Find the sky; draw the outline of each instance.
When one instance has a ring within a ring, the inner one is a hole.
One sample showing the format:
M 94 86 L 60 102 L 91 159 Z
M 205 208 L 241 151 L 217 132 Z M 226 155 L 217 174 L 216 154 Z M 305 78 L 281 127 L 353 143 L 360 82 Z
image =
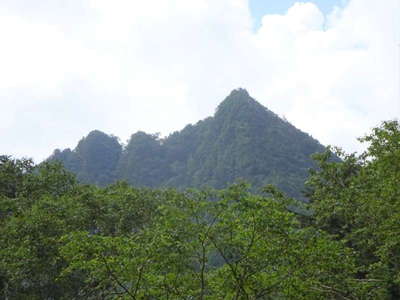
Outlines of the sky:
M 297 1 L 289 0 L 249 0 L 249 5 L 250 13 L 253 19 L 253 23 L 254 29 L 259 29 L 261 25 L 263 16 L 269 14 L 285 14 L 287 11 Z M 312 0 L 307 2 L 315 4 L 323 14 L 330 14 L 335 7 L 342 7 L 349 2 L 346 0 Z
M 23 157 L 33 157 L 37 163 L 49 156 L 55 148 L 74 148 L 78 141 L 92 130 L 97 129 L 118 136 L 123 143 L 137 130 L 165 135 L 213 114 L 217 105 L 236 87 L 246 88 L 252 97 L 325 145 L 336 145 L 350 152 L 364 150 L 356 138 L 364 135 L 384 120 L 400 117 L 400 0 L 335 0 L 303 1 L 273 0 L 112 0 L 1 0 L 0 7 L 0 153 Z

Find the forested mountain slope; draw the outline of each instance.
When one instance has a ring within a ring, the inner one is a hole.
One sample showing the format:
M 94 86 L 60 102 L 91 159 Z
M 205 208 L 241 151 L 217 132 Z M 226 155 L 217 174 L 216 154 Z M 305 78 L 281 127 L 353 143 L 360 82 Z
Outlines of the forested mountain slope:
M 115 170 L 121 155 L 122 147 L 119 143 L 117 138 L 113 136 L 110 136 L 98 130 L 94 130 L 88 134 L 88 136 L 80 140 L 78 144 L 74 150 L 66 149 L 62 151 L 56 149 L 50 159 L 51 160 L 57 160 L 61 161 L 66 169 L 76 174 L 79 181 L 86 183 L 90 183 L 100 185 L 106 185 L 114 181 L 115 181 Z
M 122 148 L 115 137 L 96 131 L 91 132 L 86 138 L 82 139 L 74 150 L 55 151 L 49 160 L 59 160 L 83 182 L 105 185 L 116 180 L 125 180 L 133 185 L 154 187 L 169 186 L 181 188 L 210 186 L 216 188 L 223 188 L 240 179 L 248 181 L 256 188 L 273 183 L 292 196 L 300 196 L 309 168 L 313 165 L 310 155 L 324 150 L 323 146 L 309 135 L 301 131 L 266 108 L 249 96 L 248 92 L 242 88 L 233 91 L 218 107 L 214 116 L 205 119 L 193 125 L 187 125 L 183 130 L 175 132 L 163 139 L 155 135 L 138 132 L 132 135 L 126 147 Z

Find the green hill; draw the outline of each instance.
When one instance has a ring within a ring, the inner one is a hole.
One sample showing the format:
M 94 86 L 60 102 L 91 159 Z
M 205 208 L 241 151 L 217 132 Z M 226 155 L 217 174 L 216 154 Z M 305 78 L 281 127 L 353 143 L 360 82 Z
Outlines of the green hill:
M 256 188 L 269 184 L 275 184 L 291 196 L 300 197 L 304 182 L 308 174 L 308 169 L 314 165 L 309 155 L 325 150 L 323 146 L 309 135 L 301 131 L 266 108 L 249 96 L 248 92 L 242 88 L 233 91 L 218 107 L 214 116 L 205 119 L 193 125 L 187 125 L 183 130 L 175 132 L 163 139 L 156 135 L 139 132 L 132 135 L 127 145 L 123 149 L 114 136 L 109 136 L 99 131 L 93 131 L 86 138 L 82 139 L 74 150 L 55 151 L 49 160 L 59 160 L 83 182 L 105 185 L 116 180 L 125 180 L 132 185 L 154 187 L 170 186 L 179 188 L 208 186 L 216 188 L 223 188 L 238 180 L 246 180 Z

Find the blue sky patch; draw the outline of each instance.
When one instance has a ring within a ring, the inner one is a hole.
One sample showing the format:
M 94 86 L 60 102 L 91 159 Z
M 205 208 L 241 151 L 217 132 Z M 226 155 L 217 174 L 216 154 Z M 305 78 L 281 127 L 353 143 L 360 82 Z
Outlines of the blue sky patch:
M 249 0 L 249 5 L 250 11 L 254 21 L 254 28 L 256 29 L 260 27 L 262 17 L 267 14 L 284 14 L 294 3 L 299 2 L 311 2 L 317 5 L 324 14 L 328 14 L 336 6 L 342 6 L 349 0 L 305 0 L 301 1 L 289 0 Z

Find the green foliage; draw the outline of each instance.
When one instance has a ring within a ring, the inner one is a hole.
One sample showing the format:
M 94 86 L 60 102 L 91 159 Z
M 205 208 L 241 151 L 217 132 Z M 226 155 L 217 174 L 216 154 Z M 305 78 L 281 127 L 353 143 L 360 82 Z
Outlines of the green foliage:
M 58 163 L 44 163 L 36 166 L 28 159 L 17 160 L 7 156 L 0 157 L 0 299 L 243 299 L 398 299 L 400 288 L 400 193 L 398 188 L 400 169 L 400 127 L 398 121 L 384 123 L 361 141 L 369 143 L 369 148 L 361 155 L 347 154 L 338 149 L 315 155 L 319 168 L 312 172 L 308 182 L 308 191 L 311 202 L 307 206 L 309 214 L 297 215 L 294 211 L 304 209 L 274 186 L 265 186 L 260 194 L 253 194 L 249 185 L 243 183 L 232 185 L 223 190 L 189 190 L 134 188 L 122 181 L 104 188 L 93 185 L 82 185 Z M 159 151 L 157 136 L 137 135 L 143 148 Z M 188 132 L 198 129 L 187 127 Z
M 381 127 L 375 128 L 373 132 L 360 140 L 369 144 L 368 148 L 362 155 L 346 154 L 338 148 L 335 152 L 343 161 L 337 162 L 328 159 L 333 153 L 329 152 L 316 156 L 320 169 L 312 174 L 308 182 L 311 191 L 310 196 L 312 202 L 311 209 L 315 212 L 314 219 L 314 225 L 332 234 L 335 238 L 343 241 L 357 253 L 358 274 L 357 278 L 367 286 L 372 282 L 378 282 L 378 288 L 371 292 L 370 298 L 389 299 L 398 299 L 400 295 L 400 191 L 399 187 L 400 179 L 400 127 L 397 121 L 383 122 Z
M 18 193 L 22 188 L 25 175 L 31 173 L 33 170 L 33 161 L 29 159 L 16 160 L 3 154 L 0 158 L 0 196 L 12 198 L 16 197 Z
M 278 298 L 293 299 L 328 298 L 356 296 L 359 291 L 350 279 L 354 272 L 354 264 L 350 251 L 339 242 L 330 240 L 328 236 L 322 232 L 311 229 L 302 229 L 296 219 L 295 215 L 286 210 L 286 204 L 276 199 L 255 196 L 249 193 L 246 186 L 239 185 L 220 192 L 188 192 L 184 194 L 168 190 L 165 200 L 158 208 L 153 223 L 132 235 L 114 236 L 91 235 L 87 232 L 73 233 L 62 237 L 66 244 L 61 250 L 69 265 L 64 275 L 79 271 L 88 274 L 87 285 L 103 291 L 104 295 L 111 297 L 121 293 L 128 299 L 274 299 Z
M 141 186 L 154 187 L 159 186 L 162 181 L 165 180 L 166 176 L 164 162 L 165 164 L 164 153 L 158 135 L 149 135 L 143 132 L 138 132 L 132 136 L 127 146 L 124 150 L 118 165 L 117 173 L 119 178 L 122 178 L 128 182 L 135 186 Z
M 89 133 L 87 137 L 80 140 L 74 151 L 67 149 L 63 151 L 55 150 L 53 154 L 48 160 L 51 161 L 58 161 L 63 163 L 66 169 L 76 174 L 78 180 L 84 183 L 90 183 L 102 186 L 109 184 L 115 181 L 116 177 L 115 171 L 122 152 L 122 147 L 119 143 L 116 137 L 107 135 L 100 131 L 96 130 Z
M 274 184 L 291 196 L 305 200 L 301 193 L 310 167 L 314 167 L 310 155 L 324 150 L 323 146 L 311 137 L 280 118 L 250 97 L 246 90 L 240 89 L 233 91 L 218 107 L 215 115 L 188 127 L 161 140 L 158 135 L 152 135 L 141 132 L 134 133 L 122 152 L 115 139 L 97 131 L 90 133 L 88 137 L 80 141 L 75 150 L 56 151 L 50 159 L 62 161 L 66 168 L 77 175 L 81 182 L 104 185 L 116 179 L 125 180 L 134 186 L 187 188 L 192 187 L 202 187 L 225 188 L 231 184 L 243 179 L 251 183 L 255 191 L 267 184 Z
M 73 290 L 74 283 L 72 279 L 62 283 L 56 282 L 57 272 L 62 268 L 62 264 L 57 258 L 59 244 L 57 239 L 71 228 L 62 217 L 65 213 L 62 199 L 63 195 L 70 195 L 76 187 L 76 180 L 71 174 L 66 172 L 60 164 L 53 164 L 45 163 L 35 167 L 30 160 L 13 160 L 9 158 L 4 158 L 0 170 L 0 177 L 5 178 L 4 182 L 13 182 L 11 194 L 8 190 L 2 190 L 0 194 L 0 246 L 0 276 L 1 296 L 5 299 L 41 299 L 63 295 L 66 289 Z
M 182 170 L 178 168 L 178 174 L 173 173 L 169 180 L 175 186 L 192 186 L 196 187 L 207 186 L 218 188 L 223 188 L 239 179 L 244 179 L 251 183 L 254 188 L 259 188 L 267 184 L 275 184 L 292 196 L 301 197 L 302 186 L 306 178 L 308 169 L 313 166 L 310 155 L 324 149 L 319 143 L 307 135 L 283 120 L 250 97 L 245 90 L 240 89 L 232 92 L 219 106 L 213 118 L 209 118 L 191 128 L 192 134 L 199 137 L 190 139 L 190 143 L 197 142 L 193 150 L 188 156 L 184 173 L 187 181 L 182 184 L 174 178 L 181 175 Z M 182 165 L 182 160 L 178 158 L 174 165 Z M 169 137 L 165 142 L 165 147 L 169 148 Z M 172 137 L 177 141 L 180 133 Z M 188 137 L 182 133 L 183 137 Z
M 134 232 L 149 223 L 161 192 L 146 190 L 136 190 L 125 184 L 121 183 L 102 189 L 92 186 L 78 186 L 73 175 L 65 171 L 60 164 L 44 163 L 38 166 L 34 166 L 25 160 L 19 161 L 4 157 L 0 174 L 0 178 L 9 178 L 4 182 L 16 182 L 12 195 L 6 190 L 0 194 L 0 245 L 0 278 L 1 298 L 8 299 L 76 299 L 82 297 L 81 293 L 84 288 L 85 274 L 77 272 L 66 276 L 60 276 L 64 269 L 68 268 L 68 263 L 60 254 L 63 243 L 61 237 L 72 232 L 85 230 L 94 234 L 119 235 Z

